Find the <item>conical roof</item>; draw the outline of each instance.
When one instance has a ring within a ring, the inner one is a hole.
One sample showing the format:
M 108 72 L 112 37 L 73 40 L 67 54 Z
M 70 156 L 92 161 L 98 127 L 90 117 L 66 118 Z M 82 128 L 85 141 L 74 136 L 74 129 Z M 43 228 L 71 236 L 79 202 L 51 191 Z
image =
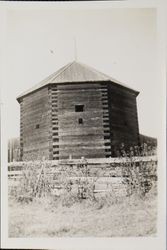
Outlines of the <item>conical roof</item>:
M 115 79 L 100 72 L 91 67 L 79 62 L 74 61 L 70 63 L 61 68 L 57 71 L 46 78 L 36 85 L 30 89 L 26 91 L 17 97 L 17 100 L 26 95 L 32 92 L 49 84 L 53 84 L 57 83 L 58 84 L 69 83 L 88 82 L 110 81 L 114 83 L 118 84 L 129 89 L 130 89 L 138 94 L 138 91 L 134 90 L 126 85 L 120 82 Z

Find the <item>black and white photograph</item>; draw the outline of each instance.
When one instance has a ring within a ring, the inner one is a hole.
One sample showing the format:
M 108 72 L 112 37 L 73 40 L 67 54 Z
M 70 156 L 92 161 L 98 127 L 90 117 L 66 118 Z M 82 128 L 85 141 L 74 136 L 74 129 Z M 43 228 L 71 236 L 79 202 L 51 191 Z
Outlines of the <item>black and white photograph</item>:
M 45 7 L 41 4 L 9 5 L 3 16 L 3 38 L 1 86 L 2 138 L 4 144 L 2 157 L 2 190 L 4 201 L 6 224 L 4 228 L 8 240 L 19 240 L 24 238 L 25 242 L 33 238 L 35 248 L 42 248 L 41 243 L 37 244 L 37 239 L 47 239 L 43 246 L 48 240 L 76 239 L 75 248 L 67 244 L 64 248 L 55 248 L 59 245 L 48 245 L 46 249 L 131 249 L 129 245 L 122 244 L 121 248 L 98 245 L 81 246 L 82 239 L 99 239 L 114 240 L 119 239 L 119 244 L 126 239 L 137 239 L 133 243 L 137 250 L 141 245 L 136 246 L 141 239 L 154 241 L 152 250 L 157 249 L 160 238 L 162 245 L 165 241 L 164 230 L 165 170 L 165 147 L 163 143 L 165 139 L 164 119 L 165 115 L 165 85 L 160 72 L 159 60 L 158 10 L 152 7 L 127 7 L 120 3 L 116 6 L 100 3 L 75 5 L 60 2 L 50 4 Z M 33 243 L 28 242 L 26 247 L 33 248 Z M 13 243 L 17 248 L 25 246 Z M 165 250 L 165 245 L 158 249 Z M 141 249 L 151 249 L 146 247 Z

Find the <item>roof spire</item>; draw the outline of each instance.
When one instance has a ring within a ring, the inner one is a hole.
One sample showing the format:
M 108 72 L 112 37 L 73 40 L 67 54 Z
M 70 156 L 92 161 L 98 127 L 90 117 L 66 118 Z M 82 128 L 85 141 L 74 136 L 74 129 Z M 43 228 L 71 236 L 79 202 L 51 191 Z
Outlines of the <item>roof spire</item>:
M 74 60 L 77 61 L 77 43 L 75 35 L 74 38 Z

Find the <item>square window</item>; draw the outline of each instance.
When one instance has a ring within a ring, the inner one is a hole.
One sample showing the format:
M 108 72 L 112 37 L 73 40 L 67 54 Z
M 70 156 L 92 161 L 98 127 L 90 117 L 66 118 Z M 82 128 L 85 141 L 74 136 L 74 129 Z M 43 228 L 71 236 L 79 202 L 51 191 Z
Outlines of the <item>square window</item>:
M 36 129 L 39 129 L 40 125 L 38 123 L 36 126 Z
M 79 124 L 83 124 L 83 119 L 81 118 L 79 118 L 78 121 Z
M 75 105 L 75 112 L 83 112 L 84 110 L 84 105 Z

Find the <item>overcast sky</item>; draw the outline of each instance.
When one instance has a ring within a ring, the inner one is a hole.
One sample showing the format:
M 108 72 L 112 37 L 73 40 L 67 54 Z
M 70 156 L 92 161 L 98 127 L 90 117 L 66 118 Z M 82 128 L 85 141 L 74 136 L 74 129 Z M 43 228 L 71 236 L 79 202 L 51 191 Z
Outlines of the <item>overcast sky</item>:
M 4 74 L 2 92 L 2 101 L 7 113 L 7 123 L 6 128 L 8 132 L 8 137 L 15 137 L 19 136 L 20 117 L 19 112 L 19 105 L 16 100 L 17 96 L 66 64 L 74 60 L 74 37 L 76 37 L 77 45 L 77 60 L 93 67 L 102 72 L 141 92 L 137 98 L 139 125 L 140 133 L 147 135 L 156 137 L 158 133 L 159 117 L 159 110 L 161 107 L 161 94 L 158 94 L 161 90 L 157 80 L 157 53 L 156 30 L 156 13 L 154 9 L 111 9 L 113 8 L 101 9 L 59 9 L 34 10 L 9 10 L 7 14 L 4 55 Z

